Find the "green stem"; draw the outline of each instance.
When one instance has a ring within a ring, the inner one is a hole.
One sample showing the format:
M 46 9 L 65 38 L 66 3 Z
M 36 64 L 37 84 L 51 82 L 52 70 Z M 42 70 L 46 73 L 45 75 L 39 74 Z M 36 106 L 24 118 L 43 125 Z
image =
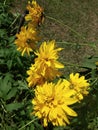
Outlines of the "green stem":
M 67 28 L 73 32 L 78 36 L 82 38 L 83 40 L 87 39 L 84 37 L 80 35 L 82 34 L 80 34 L 76 31 L 67 25 L 65 24 L 61 21 L 57 20 L 57 19 L 50 16 L 46 16 L 47 18 L 52 20 L 55 21 L 63 26 L 67 27 Z
M 83 66 L 76 64 L 65 62 L 63 63 L 66 65 L 74 66 L 78 67 L 83 68 Z
M 98 79 L 98 78 L 95 78 L 95 79 L 91 84 L 90 86 L 94 85 Z M 91 80 L 93 78 L 88 79 Z
M 32 123 L 39 118 L 36 118 L 32 120 L 25 125 L 18 129 L 21 130 Z
M 15 22 L 16 22 L 19 17 L 19 15 L 16 16 L 16 17 L 9 27 L 12 27 Z
M 4 2 L 4 6 L 6 4 L 6 0 Z
M 1 102 L 1 106 L 4 112 L 7 113 L 6 108 L 5 110 L 5 105 L 3 104 L 5 104 L 3 100 L 1 99 L 0 98 Z
M 95 47 L 90 45 L 89 43 L 76 43 L 63 41 L 61 42 L 55 42 L 58 43 L 63 43 L 67 45 L 72 45 L 77 46 L 75 45 L 86 46 L 90 46 L 94 48 L 95 50 Z

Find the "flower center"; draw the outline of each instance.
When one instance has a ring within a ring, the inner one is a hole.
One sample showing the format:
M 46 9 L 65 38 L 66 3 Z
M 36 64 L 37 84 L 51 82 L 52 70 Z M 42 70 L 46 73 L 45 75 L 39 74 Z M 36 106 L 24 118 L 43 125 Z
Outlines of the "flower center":
M 48 58 L 44 58 L 46 62 L 47 60 L 48 62 Z
M 70 89 L 74 89 L 74 85 L 72 83 L 70 86 Z
M 26 41 L 29 45 L 31 43 L 31 39 L 27 39 L 27 41 Z

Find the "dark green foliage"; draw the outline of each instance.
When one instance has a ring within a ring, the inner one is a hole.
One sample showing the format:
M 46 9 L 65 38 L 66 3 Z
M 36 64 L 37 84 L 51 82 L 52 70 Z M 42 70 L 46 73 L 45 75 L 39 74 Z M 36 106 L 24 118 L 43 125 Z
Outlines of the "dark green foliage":
M 26 71 L 30 66 L 32 60 L 32 63 L 34 59 L 34 55 L 33 55 L 30 57 L 26 56 L 22 57 L 20 53 L 16 50 L 16 47 L 14 43 L 15 37 L 17 30 L 16 28 L 18 24 L 17 21 L 13 24 L 12 24 L 15 19 L 15 17 L 9 10 L 10 1 L 5 1 L 0 1 L 0 130 L 16 130 L 25 125 L 33 119 L 34 117 L 30 115 L 32 110 L 31 101 L 34 95 L 33 90 L 30 90 L 27 85 L 26 80 Z M 25 129 L 23 130 L 29 130 L 33 129 L 35 130 L 35 127 L 32 122 L 28 127 L 23 128 Z

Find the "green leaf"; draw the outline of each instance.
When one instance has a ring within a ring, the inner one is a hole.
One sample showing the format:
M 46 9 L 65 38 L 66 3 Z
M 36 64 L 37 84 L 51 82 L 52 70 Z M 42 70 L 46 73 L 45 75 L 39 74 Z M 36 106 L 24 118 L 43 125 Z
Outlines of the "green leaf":
M 95 63 L 94 63 L 90 61 L 86 61 L 82 66 L 86 68 L 95 69 L 96 69 L 96 67 Z
M 8 35 L 7 34 L 6 29 L 0 29 L 0 38 L 5 38 L 3 37 Z
M 10 99 L 15 96 L 17 92 L 17 88 L 13 87 L 15 88 L 12 88 L 9 92 L 6 97 L 6 100 Z
M 7 104 L 6 107 L 7 111 L 12 112 L 13 110 L 17 110 L 23 107 L 23 104 L 21 103 L 10 103 L 12 104 Z
M 5 96 L 11 88 L 11 82 L 9 82 L 10 78 L 11 77 L 5 76 L 5 78 L 4 79 L 0 79 L 0 90 L 4 95 Z
M 4 96 L 3 95 L 3 94 L 0 90 L 0 97 Z
M 12 60 L 8 60 L 7 62 L 7 66 L 9 70 L 11 69 L 12 65 Z
M 6 126 L 6 130 L 12 130 L 12 127 L 7 125 Z
M 88 68 L 92 69 L 96 69 L 96 62 L 98 61 L 98 57 L 92 57 L 87 59 L 83 62 L 82 66 Z
M 31 123 L 30 128 L 29 130 L 34 130 L 34 125 L 32 124 Z
M 36 122 L 34 122 L 34 123 L 36 127 L 36 129 L 40 130 L 44 130 L 43 127 L 43 126 Z
M 24 80 L 24 81 L 22 80 L 18 80 L 18 89 L 24 90 L 28 90 L 29 89 L 28 86 L 27 82 Z
M 15 36 L 10 36 L 12 37 L 9 37 L 8 41 L 9 39 L 9 43 L 13 43 L 15 39 Z
M 22 67 L 23 67 L 23 64 L 18 56 L 15 58 L 17 59 L 17 63 Z

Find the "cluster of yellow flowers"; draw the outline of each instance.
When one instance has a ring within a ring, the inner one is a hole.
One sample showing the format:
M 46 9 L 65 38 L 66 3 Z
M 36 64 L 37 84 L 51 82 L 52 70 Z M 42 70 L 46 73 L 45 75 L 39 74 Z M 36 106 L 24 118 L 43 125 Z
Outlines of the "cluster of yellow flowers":
M 34 106 L 34 110 L 33 114 L 34 114 L 40 118 L 44 120 L 43 121 L 44 126 L 47 126 L 48 124 L 48 122 L 52 122 L 52 124 L 58 126 L 62 126 L 68 124 L 70 124 L 69 119 L 68 121 L 69 116 L 77 116 L 77 113 L 68 106 L 71 105 L 81 101 L 83 98 L 83 96 L 88 94 L 89 85 L 91 85 L 86 81 L 84 76 L 80 77 L 79 78 L 79 74 L 77 72 L 74 76 L 73 72 L 71 75 L 70 73 L 70 78 L 69 80 L 63 79 L 64 80 L 60 79 L 59 80 L 56 85 L 56 83 L 48 82 L 46 82 L 42 85 L 37 85 L 37 87 L 35 89 L 35 97 L 32 101 L 32 102 Z
M 57 70 L 60 68 L 64 68 L 64 65 L 62 64 L 58 61 L 57 62 L 58 58 L 57 52 L 61 50 L 62 48 L 55 49 L 55 41 L 51 41 L 49 42 L 43 42 L 40 47 L 39 50 L 35 52 L 35 53 L 37 57 L 36 59 L 35 57 L 35 64 L 34 64 L 29 68 L 31 69 L 27 71 L 27 73 L 29 76 L 27 79 L 28 83 L 29 81 L 29 86 L 41 85 L 42 84 L 46 82 L 44 81 L 50 81 L 56 78 L 57 77 L 58 77 L 62 74 Z
M 36 29 L 36 27 L 41 21 L 41 16 L 42 18 L 43 9 L 35 2 L 37 1 L 31 1 L 33 2 L 28 2 L 27 9 L 29 12 L 30 13 L 25 16 L 25 21 L 26 19 L 27 23 L 26 25 L 21 27 L 21 32 L 20 30 L 19 34 L 16 34 L 17 39 L 15 40 L 15 44 L 16 44 L 18 48 L 16 49 L 22 52 L 22 56 L 25 54 L 23 53 L 28 53 L 26 54 L 30 55 L 30 52 L 35 50 L 36 48 L 36 44 L 39 40 L 40 38 L 38 37 L 38 33 Z
M 30 68 L 27 72 L 28 76 L 27 80 L 29 88 L 30 87 L 35 87 L 34 92 L 35 90 L 35 96 L 32 100 L 33 107 L 33 111 L 32 114 L 43 120 L 43 124 L 45 127 L 49 124 L 47 123 L 50 122 L 55 126 L 62 126 L 68 124 L 70 124 L 69 117 L 70 116 L 77 116 L 77 113 L 73 110 L 72 110 L 70 105 L 72 105 L 82 100 L 84 96 L 88 94 L 89 87 L 90 85 L 84 76 L 79 76 L 79 72 L 75 74 L 71 73 L 69 79 L 60 79 L 61 74 L 62 73 L 58 70 L 64 68 L 64 65 L 59 62 L 58 59 L 59 59 L 58 52 L 62 50 L 62 48 L 56 48 L 56 45 L 55 40 L 44 42 L 40 45 L 39 49 L 34 50 L 35 48 L 35 44 L 38 40 L 39 39 L 36 31 L 36 26 L 41 19 L 41 14 L 43 13 L 43 9 L 33 0 L 32 3 L 28 2 L 27 8 L 29 12 L 30 13 L 25 16 L 25 20 L 29 23 L 24 27 L 22 27 L 20 33 L 16 35 L 17 38 L 15 42 L 18 47 L 18 50 L 22 52 L 22 56 L 26 52 L 29 56 L 31 51 L 34 51 L 34 52 L 36 56 L 35 61 L 34 59 L 34 64 L 32 64 Z M 57 83 L 52 82 L 56 77 L 60 77 Z

